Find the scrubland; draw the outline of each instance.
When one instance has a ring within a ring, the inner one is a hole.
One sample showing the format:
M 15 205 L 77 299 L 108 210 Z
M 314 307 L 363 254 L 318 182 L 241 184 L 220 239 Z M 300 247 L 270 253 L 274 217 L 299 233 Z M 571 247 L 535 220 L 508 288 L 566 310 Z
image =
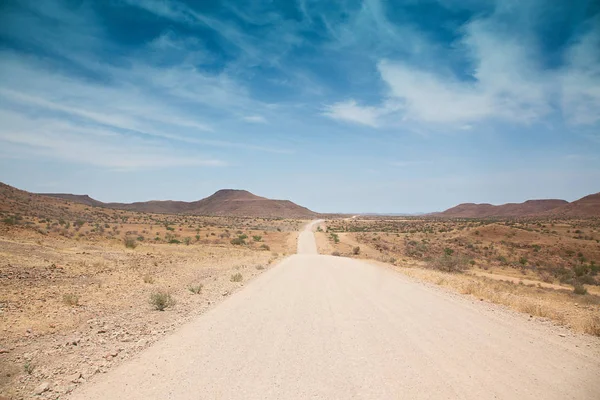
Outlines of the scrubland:
M 305 222 L 300 220 L 165 215 L 130 212 L 93 207 L 52 199 L 42 200 L 35 196 L 31 202 L 3 201 L 0 211 L 0 324 L 2 331 L 0 342 L 0 394 L 14 398 L 57 398 L 73 390 L 75 386 L 127 359 L 188 319 L 210 308 L 282 258 L 296 250 L 297 231 Z
M 403 273 L 479 299 L 501 304 L 535 317 L 546 318 L 580 332 L 600 336 L 600 225 L 600 218 L 577 219 L 461 219 L 360 217 L 346 219 L 328 220 L 319 227 L 316 233 L 319 250 L 322 254 L 330 254 L 374 260 L 390 264 Z

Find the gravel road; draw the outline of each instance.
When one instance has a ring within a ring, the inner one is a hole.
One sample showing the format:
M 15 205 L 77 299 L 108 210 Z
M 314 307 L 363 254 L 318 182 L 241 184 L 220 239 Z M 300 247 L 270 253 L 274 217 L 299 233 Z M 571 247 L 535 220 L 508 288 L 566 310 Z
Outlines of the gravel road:
M 600 399 L 600 341 L 596 338 L 578 335 L 474 299 L 451 294 L 437 288 L 421 284 L 387 268 L 352 259 L 317 255 L 313 232 L 306 230 L 299 236 L 298 253 L 257 278 L 219 305 L 129 361 L 77 389 L 70 399 L 287 399 Z

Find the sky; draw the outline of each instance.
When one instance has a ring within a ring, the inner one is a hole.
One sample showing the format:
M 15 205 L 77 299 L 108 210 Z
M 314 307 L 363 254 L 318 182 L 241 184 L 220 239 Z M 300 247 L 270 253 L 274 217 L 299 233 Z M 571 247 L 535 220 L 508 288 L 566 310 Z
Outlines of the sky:
M 464 202 L 501 204 L 539 198 L 561 198 L 571 201 L 600 190 L 600 3 L 596 0 L 396 0 L 197 0 L 3 0 L 0 4 L 0 181 L 28 191 L 87 194 L 101 201 L 197 200 L 223 188 L 245 189 L 264 197 L 290 200 L 320 212 L 416 213 L 442 210 Z

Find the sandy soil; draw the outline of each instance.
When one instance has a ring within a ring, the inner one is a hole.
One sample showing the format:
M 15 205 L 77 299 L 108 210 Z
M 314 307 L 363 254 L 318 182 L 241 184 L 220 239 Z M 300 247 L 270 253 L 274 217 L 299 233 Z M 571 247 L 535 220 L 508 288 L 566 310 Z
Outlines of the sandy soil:
M 600 346 L 597 338 L 573 334 L 564 329 L 511 312 L 501 307 L 452 294 L 432 286 L 419 283 L 390 269 L 349 258 L 314 255 L 314 237 L 308 232 L 302 232 L 298 246 L 304 254 L 291 256 L 259 277 L 215 308 L 191 322 L 128 362 L 76 390 L 71 399 L 216 399 L 342 399 L 361 398 L 384 399 L 596 399 L 600 397 Z

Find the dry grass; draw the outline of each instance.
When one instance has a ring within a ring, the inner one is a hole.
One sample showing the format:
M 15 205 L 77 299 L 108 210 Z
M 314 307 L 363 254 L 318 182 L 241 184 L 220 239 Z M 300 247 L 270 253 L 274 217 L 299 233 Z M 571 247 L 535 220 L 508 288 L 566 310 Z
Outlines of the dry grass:
M 533 286 L 523 285 L 464 274 L 456 274 L 439 271 L 416 268 L 407 268 L 397 267 L 400 272 L 423 281 L 446 287 L 456 292 L 510 307 L 511 309 L 531 315 L 550 319 L 562 325 L 568 326 L 577 331 L 600 336 L 600 298 L 594 295 L 574 296 L 568 291 L 560 291 Z

